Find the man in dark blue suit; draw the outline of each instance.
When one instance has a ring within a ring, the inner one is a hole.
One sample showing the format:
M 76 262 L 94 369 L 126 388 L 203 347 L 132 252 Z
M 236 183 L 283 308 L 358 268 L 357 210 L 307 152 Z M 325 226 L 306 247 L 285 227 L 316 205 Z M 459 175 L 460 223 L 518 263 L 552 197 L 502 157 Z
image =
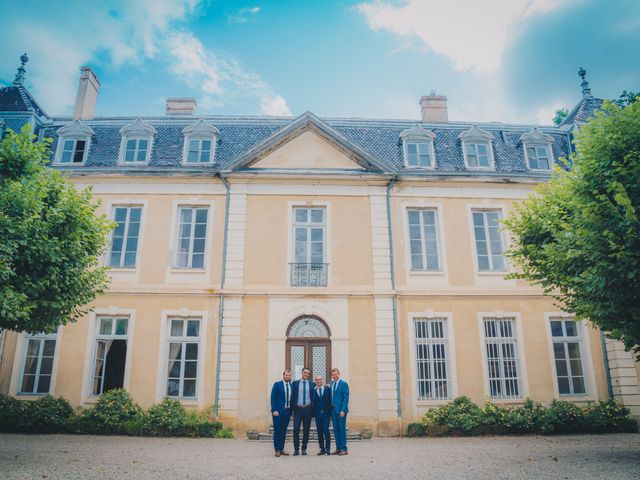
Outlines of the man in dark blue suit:
M 331 438 L 329 429 L 329 425 L 331 414 L 331 399 L 329 386 L 323 385 L 323 376 L 317 375 L 315 378 L 315 391 L 314 413 L 320 451 L 317 455 L 330 455 L 330 450 Z
M 291 371 L 287 369 L 283 371 L 283 380 L 275 382 L 272 388 L 271 395 L 271 408 L 273 423 L 273 438 L 276 458 L 282 455 L 290 455 L 284 449 L 286 431 L 290 420 L 292 401 L 291 375 Z
M 346 421 L 348 412 L 349 392 L 349 387 L 346 381 L 341 379 L 339 370 L 336 368 L 332 368 L 332 381 L 330 385 L 331 392 L 332 412 L 332 421 L 336 446 L 336 450 L 333 454 L 342 455 L 348 455 L 346 433 Z
M 299 435 L 300 431 L 300 424 L 302 423 L 303 428 L 302 451 L 302 455 L 307 455 L 307 448 L 309 437 L 311 421 L 314 413 L 314 384 L 310 379 L 311 371 L 307 368 L 303 368 L 302 373 L 302 379 L 292 382 L 292 404 L 294 416 L 293 438 L 294 444 L 294 456 L 301 454 L 299 449 L 300 443 Z

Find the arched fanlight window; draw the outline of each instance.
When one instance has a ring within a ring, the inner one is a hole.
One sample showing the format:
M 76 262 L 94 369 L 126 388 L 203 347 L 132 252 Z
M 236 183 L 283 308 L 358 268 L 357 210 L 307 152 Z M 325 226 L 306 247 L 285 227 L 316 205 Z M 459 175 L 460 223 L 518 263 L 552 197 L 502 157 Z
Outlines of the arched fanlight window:
M 329 337 L 329 332 L 325 323 L 317 317 L 311 316 L 303 316 L 294 321 L 289 328 L 288 337 L 294 337 L 298 338 L 303 337 Z

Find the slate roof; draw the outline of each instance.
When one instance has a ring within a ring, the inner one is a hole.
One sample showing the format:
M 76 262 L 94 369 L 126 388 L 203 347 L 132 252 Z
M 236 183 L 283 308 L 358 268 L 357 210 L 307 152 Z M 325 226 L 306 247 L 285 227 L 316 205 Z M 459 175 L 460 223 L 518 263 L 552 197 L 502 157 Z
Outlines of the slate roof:
M 48 116 L 28 91 L 28 90 L 21 85 L 16 86 L 11 86 L 0 88 L 0 112 L 33 112 L 39 117 L 48 117 Z
M 322 118 L 324 122 L 345 138 L 388 167 L 388 173 L 400 173 L 413 172 L 417 175 L 434 175 L 466 172 L 459 135 L 470 128 L 472 123 L 425 124 L 414 120 L 382 120 Z M 171 117 L 147 117 L 143 119 L 157 130 L 149 164 L 135 167 L 136 170 L 152 170 L 170 168 L 187 168 L 181 165 L 184 141 L 182 130 L 202 118 L 219 129 L 214 164 L 195 167 L 204 170 L 222 170 L 250 149 L 293 122 L 294 118 L 203 116 L 196 116 L 188 119 Z M 479 124 L 480 128 L 490 132 L 495 137 L 493 143 L 496 175 L 540 175 L 528 170 L 520 137 L 533 129 L 531 125 L 494 124 Z M 117 164 L 121 140 L 119 129 L 132 122 L 135 118 L 98 118 L 83 122 L 95 131 L 85 166 L 65 167 L 79 169 L 91 167 L 100 168 L 127 169 L 131 167 Z M 432 170 L 406 170 L 400 133 L 416 124 L 435 133 L 435 148 L 436 168 Z M 539 127 L 553 138 L 552 150 L 556 159 L 568 155 L 568 137 L 566 132 L 556 127 Z M 45 129 L 44 134 L 54 139 L 51 151 L 56 151 L 57 129 L 70 123 L 71 119 L 59 120 Z M 482 171 L 483 176 L 493 173 Z M 480 173 L 472 170 L 470 174 Z
M 572 125 L 578 125 L 586 123 L 589 119 L 594 116 L 595 111 L 602 108 L 603 99 L 588 96 L 581 99 L 581 100 L 572 110 L 559 126 Z

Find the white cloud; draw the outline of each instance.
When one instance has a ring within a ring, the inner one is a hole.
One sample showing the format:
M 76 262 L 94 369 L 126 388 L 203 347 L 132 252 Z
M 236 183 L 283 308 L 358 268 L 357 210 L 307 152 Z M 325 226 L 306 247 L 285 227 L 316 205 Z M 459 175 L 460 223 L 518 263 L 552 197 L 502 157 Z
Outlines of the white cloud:
M 262 111 L 265 115 L 276 116 L 290 116 L 291 112 L 288 106 L 286 101 L 281 95 L 276 95 L 270 99 L 266 97 L 262 99 L 261 105 Z
M 436 53 L 447 57 L 458 71 L 472 69 L 479 73 L 490 73 L 500 69 L 502 56 L 510 41 L 517 32 L 518 24 L 528 17 L 535 14 L 545 14 L 572 0 L 408 0 L 401 2 L 376 0 L 359 4 L 355 9 L 366 18 L 371 30 L 387 30 L 401 37 L 417 37 L 430 49 Z
M 73 9 L 74 15 L 60 15 L 59 7 L 53 2 L 44 3 L 37 10 L 20 8 L 18 4 L 9 4 L 0 20 L 0 42 L 4 45 L 20 45 L 20 52 L 7 48 L 0 49 L 0 76 L 11 79 L 20 53 L 27 51 L 32 60 L 27 66 L 27 84 L 33 86 L 33 92 L 48 112 L 54 114 L 69 112 L 75 101 L 80 65 L 100 63 L 107 67 L 119 67 L 144 64 L 149 59 L 167 60 L 169 71 L 193 88 L 197 88 L 202 94 L 199 104 L 207 108 L 221 105 L 225 100 L 241 94 L 254 97 L 256 105 L 262 107 L 275 97 L 269 85 L 256 74 L 251 73 L 229 54 L 222 55 L 206 49 L 202 43 L 184 28 L 185 23 L 201 8 L 201 0 L 118 0 L 109 4 L 79 1 L 67 7 Z M 241 10 L 244 15 L 256 15 L 260 10 L 259 6 Z M 289 111 L 282 99 L 280 111 Z
M 247 23 L 255 19 L 255 17 L 262 9 L 258 6 L 253 6 L 255 7 L 242 8 L 233 14 L 227 16 L 229 23 Z

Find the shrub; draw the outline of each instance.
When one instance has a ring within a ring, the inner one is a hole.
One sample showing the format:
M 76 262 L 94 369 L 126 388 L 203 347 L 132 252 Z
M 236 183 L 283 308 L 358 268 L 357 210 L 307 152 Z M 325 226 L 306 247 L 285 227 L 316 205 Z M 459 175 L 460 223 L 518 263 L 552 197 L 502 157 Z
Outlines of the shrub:
M 459 396 L 452 403 L 428 410 L 424 415 L 423 422 L 426 426 L 434 425 L 447 426 L 456 433 L 464 435 L 468 435 L 477 434 L 478 428 L 482 424 L 483 414 L 482 410 L 466 396 Z
M 20 420 L 22 417 L 22 402 L 10 396 L 4 394 L 0 394 L 0 432 L 14 432 L 19 431 Z
M 553 430 L 548 430 L 548 420 L 545 413 L 545 407 L 540 403 L 527 398 L 521 406 L 516 406 L 508 410 L 508 414 L 504 418 L 504 424 L 510 433 L 524 434 L 525 433 L 549 433 Z
M 144 417 L 143 416 L 147 434 L 155 436 L 181 436 L 187 434 L 187 415 L 180 403 L 176 400 L 165 398 L 161 403 L 150 407 Z
M 230 427 L 226 427 L 228 428 L 221 428 L 216 432 L 215 437 L 215 438 L 219 438 L 230 439 L 234 438 L 233 431 L 234 430 Z
M 69 419 L 73 416 L 74 412 L 70 404 L 64 399 L 47 395 L 34 401 L 26 401 L 23 403 L 22 414 L 20 421 L 20 430 L 26 433 L 56 433 L 66 431 Z
M 410 437 L 417 437 L 424 436 L 427 434 L 425 425 L 421 423 L 410 423 L 407 428 L 407 436 Z
M 94 406 L 79 413 L 80 417 L 77 422 L 75 431 L 79 433 L 112 434 L 121 434 L 126 433 L 125 426 L 126 422 L 140 418 L 142 414 L 142 410 L 138 405 L 134 403 L 129 393 L 123 389 L 114 389 L 102 394 Z

